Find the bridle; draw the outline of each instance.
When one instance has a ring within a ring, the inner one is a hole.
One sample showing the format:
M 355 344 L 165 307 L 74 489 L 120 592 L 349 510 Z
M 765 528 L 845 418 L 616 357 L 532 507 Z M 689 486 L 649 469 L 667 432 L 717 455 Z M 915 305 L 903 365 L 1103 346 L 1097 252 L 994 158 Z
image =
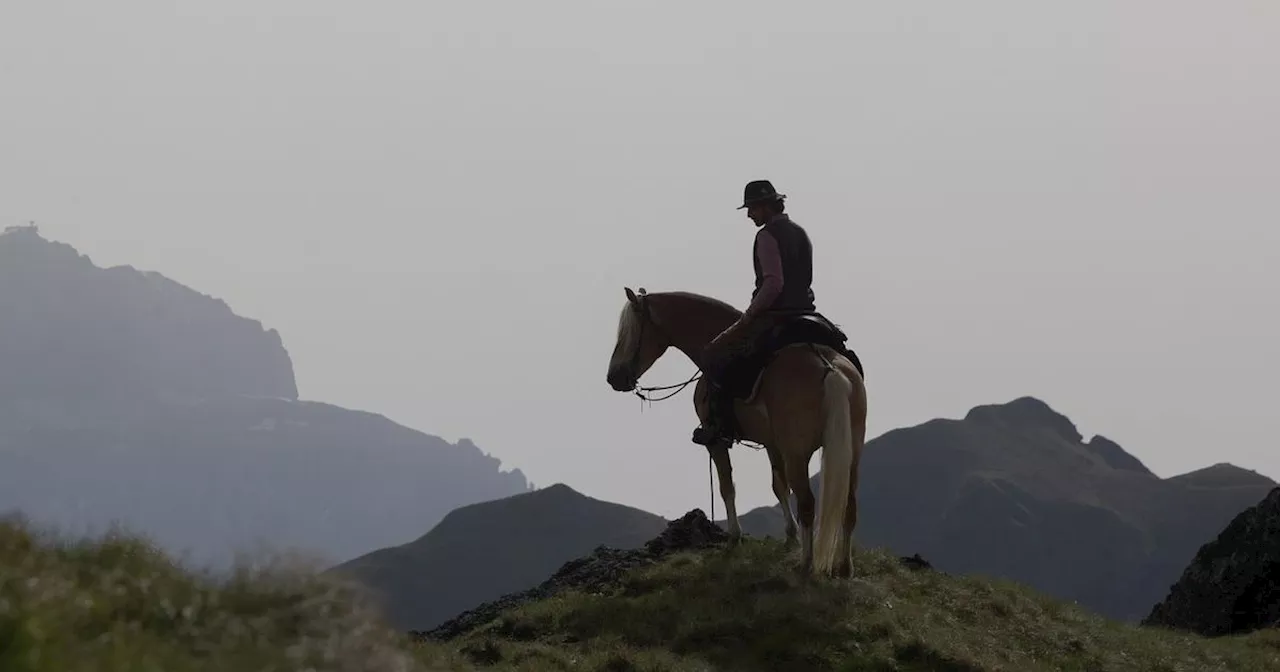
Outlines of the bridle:
M 648 303 L 648 295 L 643 287 L 638 290 L 636 301 L 632 304 L 640 313 L 640 326 L 636 346 L 629 364 L 629 371 L 634 374 L 638 369 L 638 364 L 644 342 L 643 338 L 646 327 L 651 323 L 658 331 L 662 330 L 652 318 Z M 661 401 L 672 398 L 690 384 L 699 379 L 702 375 L 701 369 L 689 379 L 682 383 L 664 386 L 646 387 L 636 387 L 632 392 L 642 400 L 648 402 Z M 675 391 L 660 398 L 647 397 L 644 393 L 669 390 Z M 638 384 L 638 375 L 635 380 Z

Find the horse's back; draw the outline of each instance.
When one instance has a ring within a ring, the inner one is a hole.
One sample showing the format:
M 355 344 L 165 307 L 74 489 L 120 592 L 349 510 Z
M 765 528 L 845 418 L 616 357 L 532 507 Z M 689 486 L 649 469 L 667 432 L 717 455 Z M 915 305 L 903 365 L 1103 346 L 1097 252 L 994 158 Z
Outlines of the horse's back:
M 859 368 L 841 350 L 827 345 L 802 343 L 786 346 L 779 351 L 762 373 L 757 398 L 772 406 L 784 399 L 792 401 L 797 405 L 807 405 L 816 404 L 820 407 L 824 391 L 823 382 L 832 367 L 849 380 L 852 386 L 854 401 L 859 401 L 858 406 L 865 408 L 865 384 Z

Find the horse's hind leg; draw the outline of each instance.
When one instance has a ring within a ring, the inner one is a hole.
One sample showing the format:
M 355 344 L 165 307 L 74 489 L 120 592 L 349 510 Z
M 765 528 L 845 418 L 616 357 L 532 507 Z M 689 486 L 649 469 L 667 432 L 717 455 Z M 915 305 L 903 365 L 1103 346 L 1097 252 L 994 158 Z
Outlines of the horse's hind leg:
M 833 574 L 838 577 L 846 578 L 852 576 L 853 546 L 853 536 L 857 521 L 857 497 L 856 490 L 859 467 L 856 458 L 852 467 L 848 501 L 843 523 L 843 536 L 840 543 L 837 547 L 837 559 Z
M 729 451 L 731 443 L 727 441 L 720 441 L 708 448 L 718 474 L 720 494 L 725 505 L 728 530 L 727 530 L 732 542 L 738 542 L 741 537 L 741 528 L 736 511 L 735 498 L 735 488 L 732 475 L 732 468 Z
M 802 574 L 811 574 L 813 567 L 813 548 L 815 511 L 816 501 L 809 482 L 808 470 L 809 452 L 791 446 L 792 450 L 785 453 L 785 470 L 787 480 L 796 497 L 801 547 L 801 560 L 799 569 Z
M 785 519 L 785 542 L 784 547 L 788 549 L 794 548 L 797 544 L 797 527 L 791 504 L 790 492 L 785 474 L 785 470 L 781 457 L 773 447 L 766 447 L 771 466 L 773 491 L 778 500 L 782 512 Z

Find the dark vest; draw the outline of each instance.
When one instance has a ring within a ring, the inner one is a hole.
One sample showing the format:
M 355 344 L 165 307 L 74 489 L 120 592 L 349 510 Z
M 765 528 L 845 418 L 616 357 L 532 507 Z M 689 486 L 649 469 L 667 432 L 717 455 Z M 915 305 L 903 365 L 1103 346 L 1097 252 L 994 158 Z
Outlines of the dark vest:
M 779 215 L 762 227 L 769 232 L 777 242 L 780 254 L 784 281 L 781 293 L 767 309 L 771 311 L 815 311 L 815 299 L 812 287 L 812 246 L 806 232 L 786 215 Z M 755 271 L 755 289 L 752 294 L 753 299 L 763 283 L 763 273 L 753 245 L 753 264 Z

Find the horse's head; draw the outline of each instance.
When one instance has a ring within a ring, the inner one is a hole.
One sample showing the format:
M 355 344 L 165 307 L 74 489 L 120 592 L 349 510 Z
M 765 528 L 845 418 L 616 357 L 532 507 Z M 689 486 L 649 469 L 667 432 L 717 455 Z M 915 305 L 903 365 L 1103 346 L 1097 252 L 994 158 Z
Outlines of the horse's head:
M 623 307 L 618 326 L 616 343 L 611 357 L 607 374 L 607 382 L 615 391 L 628 392 L 635 389 L 639 379 L 666 351 L 673 343 L 654 319 L 651 311 L 650 298 L 641 287 L 638 295 L 629 288 L 624 288 L 627 300 Z

